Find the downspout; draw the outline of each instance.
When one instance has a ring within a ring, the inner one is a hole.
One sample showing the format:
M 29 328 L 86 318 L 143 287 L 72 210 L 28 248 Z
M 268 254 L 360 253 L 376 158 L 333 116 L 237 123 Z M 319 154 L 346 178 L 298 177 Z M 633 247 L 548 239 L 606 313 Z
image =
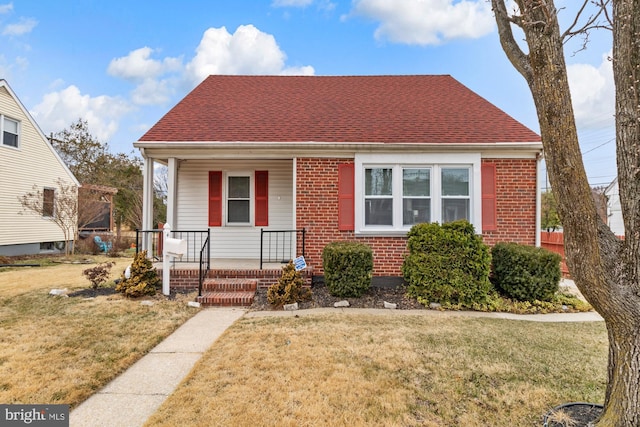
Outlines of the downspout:
M 541 164 L 543 157 L 541 153 L 536 154 L 536 218 L 535 225 L 536 223 L 535 232 L 535 246 L 540 248 L 541 244 L 541 184 L 540 180 L 541 172 Z

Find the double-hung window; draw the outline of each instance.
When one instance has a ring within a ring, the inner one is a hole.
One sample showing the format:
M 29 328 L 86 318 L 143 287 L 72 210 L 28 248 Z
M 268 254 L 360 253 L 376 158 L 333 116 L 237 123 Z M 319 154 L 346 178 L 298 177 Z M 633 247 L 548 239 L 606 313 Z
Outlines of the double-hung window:
M 1 137 L 1 141 L 2 145 L 13 147 L 17 148 L 19 141 L 19 122 L 2 115 L 0 117 Z
M 469 168 L 450 168 L 441 168 L 441 183 L 442 213 L 441 217 L 443 223 L 464 219 L 470 220 L 470 172 Z
M 246 225 L 251 223 L 251 180 L 250 176 L 228 176 L 227 199 L 227 224 L 233 224 Z
M 369 225 L 374 225 L 393 226 L 393 169 L 384 167 L 372 168 L 365 169 L 365 223 Z
M 431 168 L 402 168 L 402 202 L 403 226 L 412 225 L 418 223 L 431 221 Z

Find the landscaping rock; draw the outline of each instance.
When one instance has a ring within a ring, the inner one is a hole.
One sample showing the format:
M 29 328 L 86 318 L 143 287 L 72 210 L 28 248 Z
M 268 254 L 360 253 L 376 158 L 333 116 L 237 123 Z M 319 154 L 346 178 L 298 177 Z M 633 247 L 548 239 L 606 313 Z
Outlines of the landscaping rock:
M 295 303 L 289 304 L 285 304 L 282 308 L 286 311 L 294 311 L 299 309 L 298 304 L 296 301 Z
M 56 296 L 67 296 L 68 290 L 69 289 L 66 288 L 62 289 L 52 289 L 49 293 L 49 295 Z
M 140 304 L 144 306 L 153 306 L 155 302 L 146 300 L 144 302 L 143 300 Z
M 201 304 L 199 302 L 195 301 L 189 301 L 187 305 L 190 307 L 199 308 L 201 307 Z
M 397 309 L 397 304 L 384 301 L 384 308 L 391 309 Z
M 441 304 L 439 303 L 430 303 L 429 306 L 430 309 L 439 309 L 441 308 Z
M 348 301 L 347 300 L 343 300 L 334 303 L 334 307 L 337 308 L 349 307 L 350 305 Z

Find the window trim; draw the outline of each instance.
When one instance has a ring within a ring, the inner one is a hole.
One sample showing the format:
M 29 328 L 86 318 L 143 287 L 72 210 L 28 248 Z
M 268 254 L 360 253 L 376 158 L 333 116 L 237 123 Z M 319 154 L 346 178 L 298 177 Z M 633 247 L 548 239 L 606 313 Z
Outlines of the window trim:
M 402 180 L 394 177 L 393 184 L 394 209 L 393 214 L 393 226 L 365 226 L 364 217 L 365 212 L 364 205 L 364 169 L 369 168 L 393 167 L 395 173 L 402 177 L 402 168 L 431 168 L 431 221 L 442 221 L 441 168 L 469 168 L 469 177 L 470 221 L 474 226 L 477 233 L 482 234 L 482 203 L 481 180 L 481 153 L 404 153 L 402 154 L 355 154 L 355 234 L 366 235 L 405 235 L 411 226 L 403 226 L 402 210 L 403 195 Z
M 0 113 L 0 146 L 5 147 L 12 149 L 19 149 L 21 146 L 21 136 L 22 130 L 21 121 L 5 115 Z M 17 127 L 17 131 L 16 146 L 5 144 L 4 138 L 5 126 L 5 120 L 11 121 L 16 123 Z

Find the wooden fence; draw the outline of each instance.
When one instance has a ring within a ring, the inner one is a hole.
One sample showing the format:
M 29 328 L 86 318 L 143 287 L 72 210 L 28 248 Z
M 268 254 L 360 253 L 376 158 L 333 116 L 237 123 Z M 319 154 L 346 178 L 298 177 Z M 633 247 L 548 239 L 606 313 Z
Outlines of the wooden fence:
M 563 237 L 563 232 L 544 232 L 544 230 L 541 234 L 541 247 L 542 247 L 551 251 L 557 253 L 562 256 L 561 265 L 561 269 L 563 277 L 567 278 L 571 277 L 570 273 L 566 264 Z M 624 240 L 624 236 L 616 236 L 620 239 Z
M 564 249 L 563 236 L 563 232 L 546 232 L 542 231 L 541 234 L 541 247 L 553 252 L 558 253 L 562 257 L 561 264 L 561 270 L 563 277 L 570 278 L 570 274 L 566 264 Z

